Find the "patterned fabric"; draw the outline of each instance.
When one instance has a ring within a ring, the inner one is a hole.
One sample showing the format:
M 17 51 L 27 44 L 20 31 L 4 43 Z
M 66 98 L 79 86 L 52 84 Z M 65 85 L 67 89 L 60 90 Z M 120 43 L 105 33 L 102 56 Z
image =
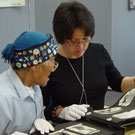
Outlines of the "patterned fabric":
M 46 61 L 52 57 L 56 56 L 58 48 L 54 41 L 53 37 L 49 34 L 44 34 L 40 32 L 35 31 L 31 31 L 29 32 L 24 32 L 17 38 L 13 44 L 8 44 L 5 48 L 2 53 L 3 59 L 4 57 L 6 61 L 7 60 L 11 63 L 12 63 L 15 68 L 24 68 L 36 65 L 45 61 Z
M 57 51 L 57 47 L 58 46 L 54 45 L 54 42 L 52 38 L 50 37 L 51 38 L 47 41 L 35 47 L 32 47 L 32 48 L 20 51 L 15 51 L 14 58 L 14 66 L 16 66 L 18 68 L 27 67 L 31 66 L 36 65 L 45 61 L 56 55 Z

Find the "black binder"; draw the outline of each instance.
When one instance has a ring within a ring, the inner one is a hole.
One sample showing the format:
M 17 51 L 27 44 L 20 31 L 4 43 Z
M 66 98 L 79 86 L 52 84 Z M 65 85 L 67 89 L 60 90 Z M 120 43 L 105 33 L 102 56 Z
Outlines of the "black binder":
M 100 110 L 94 110 L 90 109 L 86 116 L 86 118 L 88 121 L 91 120 L 99 122 L 109 126 L 111 126 L 115 128 L 124 128 L 129 125 L 135 124 L 135 88 L 132 89 L 124 94 L 114 105 L 108 108 Z
M 82 119 L 77 121 L 64 123 L 62 124 L 57 124 L 59 125 L 55 126 L 55 130 L 58 131 L 61 129 L 63 129 L 70 132 L 73 133 L 77 133 L 79 135 L 84 135 L 84 134 L 71 131 L 72 130 L 67 129 L 67 127 L 76 125 L 81 123 L 85 126 L 86 126 L 97 129 L 99 132 L 91 133 L 87 135 L 124 135 L 124 129 L 118 128 L 109 127 L 108 125 L 108 127 L 100 123 L 93 121 L 89 120 L 91 121 L 87 121 L 84 119 Z M 71 135 L 70 133 L 68 134 L 65 135 Z
M 81 135 L 85 135 L 84 134 L 75 132 L 71 130 L 68 128 L 66 127 L 74 126 L 81 123 L 82 124 L 85 126 L 97 129 L 98 132 L 92 133 L 90 134 L 93 135 L 124 135 L 125 130 L 128 125 L 135 125 L 135 88 L 127 92 L 112 106 L 108 108 L 100 110 L 92 110 L 90 107 L 89 110 L 85 117 L 80 120 L 73 122 L 57 123 L 53 123 L 55 128 L 55 131 L 58 131 L 62 129 L 65 130 L 60 133 L 54 132 L 55 135 L 72 135 L 73 133 Z M 38 135 L 41 133 L 37 132 L 36 133 L 32 135 Z M 52 135 L 51 133 L 50 135 Z

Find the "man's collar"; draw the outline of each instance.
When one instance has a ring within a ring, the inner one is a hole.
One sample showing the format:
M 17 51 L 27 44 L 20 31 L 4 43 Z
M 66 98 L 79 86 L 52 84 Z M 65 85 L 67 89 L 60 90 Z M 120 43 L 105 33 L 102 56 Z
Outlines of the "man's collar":
M 10 80 L 14 86 L 16 91 L 22 100 L 23 100 L 27 97 L 29 96 L 28 92 L 24 86 L 18 75 L 16 73 L 12 68 L 11 66 L 8 71 L 8 75 Z

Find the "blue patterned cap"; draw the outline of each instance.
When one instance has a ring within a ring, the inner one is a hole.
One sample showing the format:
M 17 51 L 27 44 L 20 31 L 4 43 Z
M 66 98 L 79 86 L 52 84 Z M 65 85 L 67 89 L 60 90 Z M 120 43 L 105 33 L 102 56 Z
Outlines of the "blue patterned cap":
M 36 65 L 45 61 L 46 61 L 52 57 L 56 56 L 58 50 L 58 46 L 57 45 L 54 41 L 53 37 L 49 34 L 44 34 L 40 32 L 36 31 L 25 31 L 17 38 L 13 44 L 8 44 L 4 49 L 2 52 L 2 57 L 9 62 L 12 63 L 15 68 L 24 68 Z

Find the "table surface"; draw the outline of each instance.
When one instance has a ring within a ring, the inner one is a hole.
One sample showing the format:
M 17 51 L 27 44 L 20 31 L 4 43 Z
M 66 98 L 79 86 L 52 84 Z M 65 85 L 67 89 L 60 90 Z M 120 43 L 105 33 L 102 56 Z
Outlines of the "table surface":
M 86 126 L 98 129 L 99 130 L 101 131 L 93 134 L 95 135 L 114 135 L 114 133 L 117 133 L 119 135 L 123 135 L 124 129 L 123 130 L 121 129 L 115 129 L 111 127 L 109 127 L 103 124 L 92 121 L 91 123 L 91 121 L 81 120 L 79 121 L 71 122 L 61 123 L 63 124 L 58 124 L 55 126 L 54 126 L 56 131 L 61 129 L 65 129 L 67 127 L 81 123 Z
M 114 133 L 117 133 L 117 135 L 123 135 L 123 133 L 124 131 L 124 135 L 135 135 L 135 125 L 127 126 L 126 131 L 125 129 L 125 133 L 123 128 L 123 131 L 119 129 L 115 129 L 111 127 L 109 127 L 105 125 L 98 123 L 85 121 L 83 120 L 84 121 L 80 120 L 82 121 L 68 122 L 59 124 L 55 123 L 53 123 L 54 125 L 55 131 L 57 131 L 61 129 L 66 129 L 64 128 L 72 125 L 75 125 L 81 123 L 82 123 L 87 126 L 95 128 L 100 130 L 102 132 L 94 133 L 94 135 L 114 135 Z M 38 132 L 34 133 L 30 135 L 40 135 L 40 133 Z
M 126 128 L 125 135 L 135 135 L 135 125 L 130 125 L 132 126 L 129 126 Z

